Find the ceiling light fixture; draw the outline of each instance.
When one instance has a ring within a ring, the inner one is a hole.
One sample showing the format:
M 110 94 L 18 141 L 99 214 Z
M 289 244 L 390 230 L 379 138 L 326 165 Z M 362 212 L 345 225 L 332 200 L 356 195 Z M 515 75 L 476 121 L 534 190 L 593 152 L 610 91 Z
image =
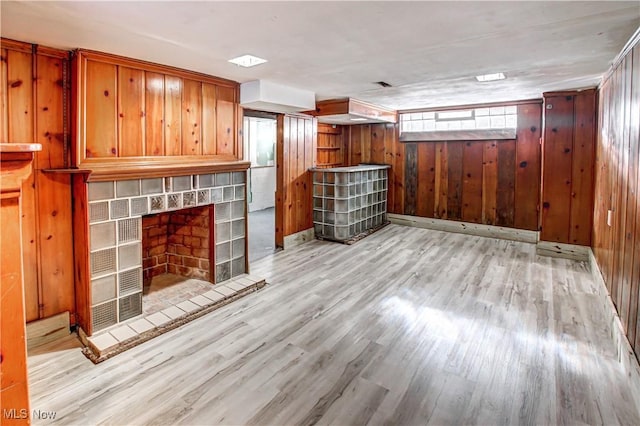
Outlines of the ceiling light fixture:
M 350 121 L 367 121 L 367 118 L 350 118 Z
M 267 62 L 267 60 L 251 55 L 247 54 L 242 56 L 241 56 L 228 60 L 228 62 L 244 67 L 251 67 Z
M 487 74 L 483 75 L 479 75 L 474 78 L 476 78 L 478 82 L 487 82 L 501 80 L 506 79 L 506 77 L 504 73 L 500 72 L 500 73 Z

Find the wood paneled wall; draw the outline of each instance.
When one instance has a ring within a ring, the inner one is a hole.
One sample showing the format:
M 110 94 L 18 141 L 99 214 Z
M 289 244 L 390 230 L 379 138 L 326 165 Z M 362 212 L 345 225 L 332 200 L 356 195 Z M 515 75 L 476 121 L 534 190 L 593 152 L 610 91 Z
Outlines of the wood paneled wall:
M 178 156 L 183 158 L 171 161 L 184 161 L 186 156 L 195 159 L 209 158 L 213 160 L 230 161 L 242 159 L 242 111 L 238 104 L 239 85 L 235 82 L 173 68 L 96 52 L 78 51 L 74 58 L 74 92 L 77 120 L 76 132 L 77 148 L 74 152 L 74 165 L 79 166 L 99 162 L 138 160 L 156 161 Z
M 531 230 L 536 230 L 538 226 L 538 213 L 540 169 L 541 106 L 539 102 L 518 104 L 518 127 L 516 140 L 419 142 L 399 143 L 397 125 L 376 124 L 351 126 L 349 144 L 349 164 L 368 163 L 382 163 L 392 165 L 389 178 L 388 210 L 393 213 L 487 224 Z
M 637 39 L 635 45 L 624 57 L 602 84 L 599 92 L 598 127 L 596 150 L 596 171 L 595 200 L 592 245 L 596 259 L 611 297 L 619 313 L 623 328 L 636 354 L 640 360 L 640 314 L 639 310 L 640 264 L 640 77 L 640 46 Z M 610 215 L 610 226 L 606 219 Z
M 25 181 L 23 188 L 23 247 L 26 317 L 27 321 L 45 318 L 68 310 L 74 323 L 75 303 L 73 277 L 73 247 L 70 179 L 68 175 L 48 173 L 46 169 L 67 167 L 69 147 L 65 138 L 66 117 L 63 100 L 67 89 L 64 79 L 69 67 L 68 52 L 61 51 L 3 39 L 1 44 L 0 101 L 0 142 L 17 143 L 41 143 L 43 148 L 35 157 L 33 174 Z
M 349 132 L 346 126 L 318 123 L 317 152 L 317 167 L 321 168 L 332 167 L 337 167 L 345 165 L 346 149 L 347 147 L 345 135 Z
M 277 120 L 276 171 L 277 175 L 276 200 L 276 245 L 282 247 L 284 243 L 284 237 L 311 228 L 313 224 L 312 184 L 311 175 L 308 169 L 316 166 L 317 138 L 317 119 L 309 116 L 283 115 L 279 114 Z
M 387 164 L 392 166 L 388 173 L 388 189 L 387 208 L 389 213 L 404 213 L 404 178 L 405 174 L 404 159 L 405 155 L 404 150 L 406 145 L 399 142 L 399 124 L 366 124 L 349 126 L 348 153 L 346 165 L 356 165 L 362 163 Z
M 595 89 L 578 92 L 544 93 L 545 129 L 543 141 L 543 170 L 542 193 L 543 194 L 541 240 L 589 246 L 591 241 L 593 198 L 596 108 L 596 91 Z

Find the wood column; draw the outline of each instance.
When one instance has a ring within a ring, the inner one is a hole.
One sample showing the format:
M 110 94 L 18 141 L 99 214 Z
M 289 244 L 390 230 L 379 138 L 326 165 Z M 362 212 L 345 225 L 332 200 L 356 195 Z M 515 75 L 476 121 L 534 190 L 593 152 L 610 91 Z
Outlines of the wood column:
M 0 399 L 2 403 L 1 424 L 30 424 L 27 367 L 25 315 L 21 223 L 21 190 L 23 181 L 31 175 L 34 152 L 42 149 L 40 144 L 9 144 L 1 143 L 0 148 L 1 171 L 0 182 L 0 220 L 1 224 L 0 243 L 0 363 Z

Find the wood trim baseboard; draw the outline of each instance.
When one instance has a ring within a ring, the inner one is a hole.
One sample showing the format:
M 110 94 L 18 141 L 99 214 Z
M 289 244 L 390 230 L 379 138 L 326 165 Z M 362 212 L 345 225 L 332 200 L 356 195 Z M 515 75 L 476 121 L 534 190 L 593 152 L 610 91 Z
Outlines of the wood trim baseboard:
M 495 238 L 537 244 L 539 237 L 539 233 L 534 231 L 480 224 L 447 220 L 397 214 L 390 213 L 387 215 L 390 222 L 395 224 L 449 232 L 459 233 L 491 238 Z
M 632 398 L 639 413 L 640 411 L 640 364 L 625 333 L 617 311 L 608 291 L 594 254 L 592 249 L 588 247 L 588 260 L 592 276 L 594 281 L 597 294 L 600 297 L 603 315 L 606 319 L 612 342 L 616 351 L 617 357 L 623 371 L 628 380 L 632 390 L 630 397 Z
M 286 250 L 297 246 L 307 242 L 313 240 L 315 236 L 314 233 L 314 228 L 309 228 L 304 230 L 284 237 L 284 241 L 283 248 Z
M 538 241 L 536 248 L 536 254 L 543 256 L 563 258 L 581 261 L 589 261 L 589 256 L 590 248 L 586 246 L 568 244 L 545 241 Z

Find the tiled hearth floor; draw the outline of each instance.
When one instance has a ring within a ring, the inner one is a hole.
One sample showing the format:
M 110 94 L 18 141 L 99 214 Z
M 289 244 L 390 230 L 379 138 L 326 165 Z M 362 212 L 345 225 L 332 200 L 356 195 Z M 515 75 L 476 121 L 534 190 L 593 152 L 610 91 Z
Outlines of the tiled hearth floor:
M 265 280 L 248 274 L 243 274 L 222 283 L 215 285 L 198 280 L 186 280 L 182 278 L 175 288 L 168 287 L 169 282 L 179 280 L 174 276 L 163 277 L 157 282 L 152 283 L 150 296 L 156 310 L 144 308 L 143 315 L 98 332 L 88 338 L 80 329 L 80 338 L 85 346 L 84 351 L 85 355 L 95 363 L 100 362 L 195 319 L 261 288 L 265 285 Z M 143 304 L 147 302 L 148 295 L 144 295 Z M 160 300 L 166 297 L 165 301 Z
M 143 292 L 143 315 L 149 315 L 158 312 L 184 301 L 204 293 L 215 288 L 213 284 L 209 282 L 197 279 L 187 278 L 173 274 L 163 274 L 153 278 L 149 286 L 145 286 Z

